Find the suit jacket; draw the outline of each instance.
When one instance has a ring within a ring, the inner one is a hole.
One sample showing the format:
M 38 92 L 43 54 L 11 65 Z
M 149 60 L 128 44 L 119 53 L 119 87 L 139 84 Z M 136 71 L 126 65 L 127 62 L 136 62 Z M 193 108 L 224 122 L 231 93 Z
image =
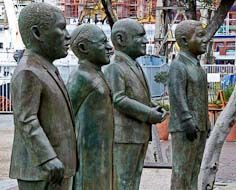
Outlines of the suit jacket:
M 115 51 L 115 53 L 111 59 L 111 63 L 104 69 L 104 73 L 107 80 L 112 90 L 113 95 L 113 99 L 115 111 L 114 110 L 115 126 L 115 142 L 122 143 L 143 143 L 147 142 L 150 138 L 151 132 L 151 124 L 147 123 L 148 118 L 151 111 L 151 106 L 152 106 L 150 93 L 146 78 L 145 77 L 143 71 L 136 66 L 137 63 L 125 54 L 119 51 Z
M 76 146 L 76 140 L 74 128 L 74 119 L 70 102 L 66 89 L 62 80 L 61 81 L 55 73 L 56 67 L 40 56 L 27 50 L 14 72 L 11 82 L 11 91 L 15 129 L 10 171 L 10 177 L 25 180 L 43 180 L 48 179 L 48 175 L 46 171 L 43 170 L 41 165 L 50 160 L 56 157 L 61 160 L 65 167 L 65 177 L 70 177 L 75 174 L 77 161 Z
M 169 74 L 169 79 L 168 83 L 170 103 L 170 114 L 171 112 L 169 127 L 169 132 L 184 131 L 184 130 L 181 124 L 185 120 L 192 118 L 195 123 L 201 131 L 205 131 L 209 128 L 208 109 L 208 98 L 207 81 L 207 77 L 205 72 L 200 65 L 198 60 L 189 53 L 184 52 L 180 52 L 171 64 Z
M 88 62 L 85 63 L 80 64 L 79 67 L 70 77 L 67 85 L 72 102 L 76 120 L 76 128 L 78 136 L 77 142 L 79 150 L 78 151 L 80 159 L 80 169 L 74 181 L 74 189 L 93 190 L 93 189 L 100 190 L 112 190 L 112 159 L 113 137 L 114 129 L 113 108 L 110 90 L 100 69 L 94 65 Z

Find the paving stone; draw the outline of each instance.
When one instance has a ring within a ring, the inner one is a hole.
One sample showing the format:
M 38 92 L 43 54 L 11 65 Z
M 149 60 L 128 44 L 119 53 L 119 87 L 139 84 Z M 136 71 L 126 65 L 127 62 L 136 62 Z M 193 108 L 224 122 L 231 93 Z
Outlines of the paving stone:
M 0 114 L 0 190 L 18 190 L 16 180 L 10 180 L 8 177 L 10 158 L 13 136 L 14 127 L 13 126 L 13 119 L 12 115 L 6 115 Z M 236 142 L 232 142 L 230 143 L 226 143 L 224 144 L 220 160 L 220 165 L 219 170 L 217 174 L 216 183 L 214 190 L 236 190 L 236 156 L 235 152 L 236 148 Z M 141 179 L 140 190 L 170 190 L 170 185 L 171 169 L 158 169 L 144 168 L 143 173 Z

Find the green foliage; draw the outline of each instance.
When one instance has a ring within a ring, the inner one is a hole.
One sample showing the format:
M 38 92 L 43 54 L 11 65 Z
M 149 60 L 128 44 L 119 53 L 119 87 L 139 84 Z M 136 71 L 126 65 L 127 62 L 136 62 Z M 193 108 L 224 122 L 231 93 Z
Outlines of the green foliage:
M 212 9 L 216 9 L 218 2 L 219 1 L 213 0 L 196 0 L 201 3 L 201 7 L 202 6 L 205 8 Z
M 157 105 L 162 107 L 163 108 L 167 111 L 171 110 L 170 109 L 169 100 L 164 100 L 163 98 L 159 100 L 157 100 L 155 101 Z
M 230 85 L 228 86 L 223 90 L 224 92 L 224 96 L 226 101 L 228 101 L 233 91 L 235 86 L 234 85 Z
M 219 100 L 215 100 L 211 103 L 218 105 L 216 106 L 219 106 L 223 103 Z
M 222 91 L 220 82 L 217 83 L 209 84 L 208 91 L 208 97 L 209 103 L 211 103 L 215 104 L 215 102 L 216 104 L 217 94 L 221 89 Z
M 167 84 L 168 76 L 168 72 L 167 71 L 163 71 L 158 73 L 154 76 L 154 78 L 155 82 L 160 83 L 162 83 L 165 87 Z
M 170 109 L 170 105 L 169 104 L 165 104 L 163 105 L 159 105 L 167 111 L 171 110 Z

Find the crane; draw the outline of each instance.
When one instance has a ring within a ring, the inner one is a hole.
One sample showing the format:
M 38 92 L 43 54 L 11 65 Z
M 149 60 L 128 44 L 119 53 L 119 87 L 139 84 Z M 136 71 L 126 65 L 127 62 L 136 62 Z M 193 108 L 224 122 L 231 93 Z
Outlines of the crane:
M 19 31 L 17 18 L 14 6 L 13 0 L 4 0 L 4 3 L 8 20 L 9 28 L 10 38 L 9 49 L 23 49 L 24 47 Z

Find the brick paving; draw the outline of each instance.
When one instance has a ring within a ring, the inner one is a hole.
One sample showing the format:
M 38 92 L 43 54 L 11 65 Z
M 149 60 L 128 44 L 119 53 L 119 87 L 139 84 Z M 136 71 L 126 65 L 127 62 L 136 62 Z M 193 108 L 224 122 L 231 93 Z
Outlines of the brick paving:
M 16 180 L 12 180 L 8 177 L 10 158 L 13 136 L 13 122 L 12 115 L 4 115 L 0 114 L 0 190 L 18 190 Z M 226 143 L 224 144 L 220 160 L 220 166 L 219 170 L 217 174 L 216 185 L 215 190 L 236 190 L 236 147 L 236 141 L 231 143 Z M 140 190 L 169 190 L 170 183 L 171 169 L 149 169 L 145 168 L 143 171 L 140 187 Z

